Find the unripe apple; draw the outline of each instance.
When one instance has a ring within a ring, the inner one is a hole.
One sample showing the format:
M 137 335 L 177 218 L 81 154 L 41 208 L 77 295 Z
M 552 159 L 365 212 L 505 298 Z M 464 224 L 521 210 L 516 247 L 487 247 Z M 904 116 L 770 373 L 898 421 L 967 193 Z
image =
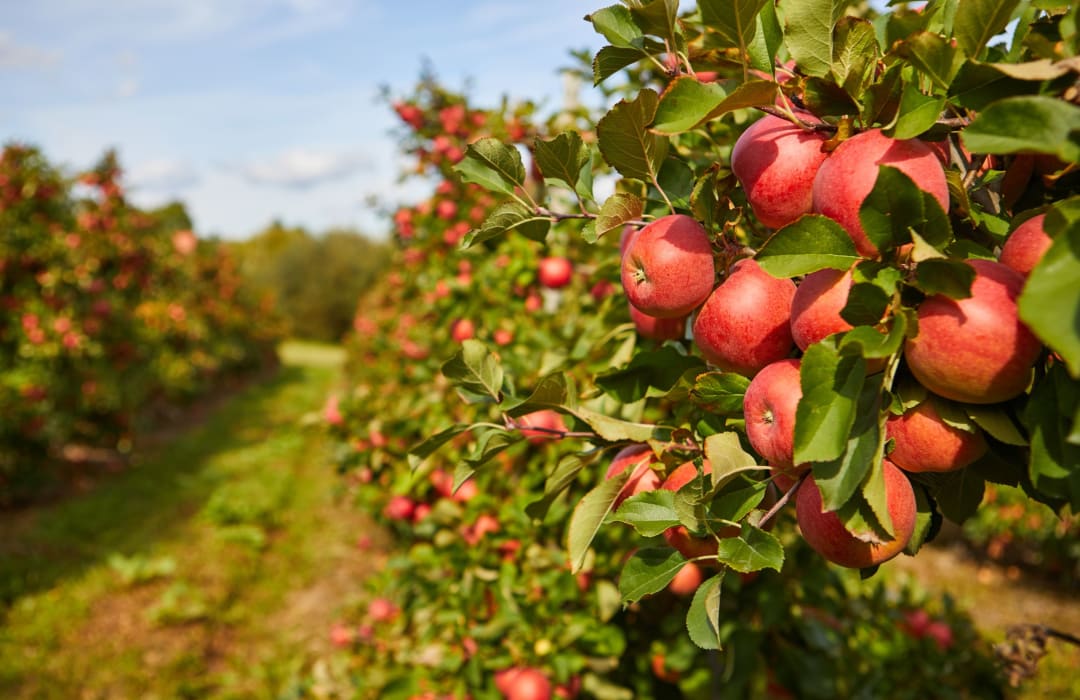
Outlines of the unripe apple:
M 736 263 L 733 272 L 711 293 L 695 319 L 693 330 L 694 341 L 710 363 L 724 370 L 752 376 L 769 364 L 787 357 L 793 348 L 790 320 L 792 301 L 797 287 L 791 280 L 775 278 L 765 272 L 755 260 L 745 259 Z
M 715 276 L 712 247 L 705 229 L 693 218 L 683 215 L 668 215 L 650 223 L 631 236 L 621 263 L 621 278 L 629 302 L 645 314 L 659 318 L 684 317 L 705 301 L 713 287 Z
M 685 337 L 687 320 L 688 316 L 669 318 L 658 318 L 650 316 L 640 311 L 631 304 L 629 310 L 631 319 L 638 334 L 643 337 L 659 341 L 672 340 L 678 340 Z
M 918 307 L 918 334 L 905 342 L 904 353 L 909 369 L 920 383 L 935 394 L 964 403 L 987 404 L 1005 401 L 1023 392 L 1029 384 L 1034 363 L 1043 349 L 1041 343 L 1019 318 L 1016 301 L 1024 284 L 1023 276 L 999 262 L 978 259 L 966 261 L 976 272 L 970 298 L 952 299 L 941 294 L 928 297 Z
M 1038 263 L 1054 241 L 1045 231 L 1044 226 L 1045 214 L 1039 214 L 1023 222 L 1008 237 L 1003 247 L 999 258 L 1000 262 L 1019 273 L 1026 278 Z
M 812 477 L 808 478 L 800 488 L 796 498 L 796 516 L 802 536 L 812 548 L 828 560 L 839 565 L 851 568 L 865 568 L 880 564 L 898 555 L 907 545 L 914 532 L 917 514 L 917 509 L 914 491 L 908 479 L 900 469 L 885 458 L 883 463 L 886 500 L 893 527 L 894 538 L 885 542 L 875 543 L 860 540 L 845 529 L 839 517 L 834 512 L 822 512 L 822 501 L 820 492 Z
M 793 470 L 794 429 L 797 405 L 802 395 L 800 376 L 800 360 L 786 359 L 768 365 L 756 375 L 747 388 L 744 397 L 744 414 L 746 435 L 753 449 L 775 468 L 782 470 Z
M 566 286 L 572 281 L 573 266 L 570 260 L 564 257 L 545 257 L 539 262 L 538 273 L 539 283 L 543 286 L 552 289 L 558 289 Z
M 967 466 L 983 456 L 989 448 L 981 431 L 969 432 L 950 425 L 943 420 L 935 408 L 933 400 L 926 400 L 903 414 L 890 416 L 886 422 L 885 436 L 894 440 L 895 447 L 888 458 L 899 467 L 909 472 L 941 472 L 957 470 Z
M 888 137 L 880 129 L 872 129 L 860 133 L 842 142 L 820 166 L 813 184 L 813 210 L 837 221 L 850 235 L 860 255 L 870 258 L 877 257 L 879 251 L 867 237 L 859 219 L 859 209 L 876 182 L 879 165 L 887 165 L 897 168 L 913 180 L 916 185 L 933 196 L 946 212 L 949 207 L 949 194 L 943 167 L 935 151 L 918 139 L 898 140 Z
M 845 307 L 853 280 L 851 270 L 823 269 L 807 275 L 799 285 L 793 297 L 791 311 L 791 329 L 793 340 L 800 350 L 805 350 L 811 345 L 833 334 L 849 330 L 853 327 L 839 315 Z
M 812 195 L 814 178 L 828 154 L 823 147 L 826 139 L 822 133 L 804 130 L 786 119 L 766 114 L 741 134 L 731 151 L 731 169 L 746 192 L 746 196 L 757 218 L 768 228 L 780 228 L 811 212 L 813 201 Z
M 617 509 L 625 499 L 633 495 L 653 490 L 660 486 L 660 479 L 656 472 L 651 467 L 653 460 L 653 450 L 648 444 L 634 444 L 624 448 L 617 453 L 610 464 L 605 476 L 610 479 L 631 469 L 631 475 L 620 491 L 613 505 L 613 509 Z

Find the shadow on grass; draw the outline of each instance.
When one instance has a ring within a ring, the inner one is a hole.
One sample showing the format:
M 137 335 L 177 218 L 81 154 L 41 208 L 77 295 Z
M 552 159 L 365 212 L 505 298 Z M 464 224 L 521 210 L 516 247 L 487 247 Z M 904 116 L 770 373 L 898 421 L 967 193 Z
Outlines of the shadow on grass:
M 228 399 L 207 416 L 204 423 L 136 457 L 125 471 L 104 478 L 89 491 L 54 503 L 0 516 L 0 615 L 23 596 L 49 589 L 68 578 L 76 577 L 116 553 L 128 556 L 145 553 L 158 541 L 169 537 L 178 527 L 197 515 L 217 486 L 235 470 L 235 465 L 253 457 L 244 453 L 265 444 L 272 447 L 275 436 L 298 433 L 300 413 L 317 407 L 319 387 L 325 387 L 325 368 L 287 364 L 269 379 Z

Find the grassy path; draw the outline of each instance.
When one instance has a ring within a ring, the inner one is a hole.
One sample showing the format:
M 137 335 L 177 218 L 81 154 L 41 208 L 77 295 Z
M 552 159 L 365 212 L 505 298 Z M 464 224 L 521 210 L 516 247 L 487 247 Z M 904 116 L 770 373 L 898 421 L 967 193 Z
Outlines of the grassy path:
M 79 496 L 0 520 L 0 698 L 258 698 L 279 696 L 326 646 L 329 626 L 377 560 L 353 547 L 358 535 L 371 529 L 370 523 L 334 495 L 341 492 L 316 421 L 322 403 L 339 378 L 343 354 L 336 348 L 294 343 L 283 347 L 284 367 L 273 379 L 242 391 L 209 414 L 204 422 L 139 456 L 132 467 Z

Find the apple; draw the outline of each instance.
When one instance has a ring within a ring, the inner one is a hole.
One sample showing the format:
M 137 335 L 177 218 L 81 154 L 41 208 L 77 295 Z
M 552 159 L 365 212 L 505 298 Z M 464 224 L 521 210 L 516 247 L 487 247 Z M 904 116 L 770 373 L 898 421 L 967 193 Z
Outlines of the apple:
M 505 346 L 513 342 L 514 336 L 512 331 L 503 328 L 499 328 L 494 331 L 492 338 L 495 343 L 500 346 Z
M 451 336 L 454 341 L 460 343 L 475 336 L 475 324 L 469 319 L 463 318 L 455 321 L 452 326 L 451 331 Z
M 329 424 L 335 426 L 342 426 L 344 423 L 344 418 L 340 410 L 338 395 L 334 394 L 328 397 L 323 412 L 325 421 Z
M 552 289 L 558 289 L 566 286 L 572 281 L 573 266 L 570 260 L 564 257 L 545 257 L 539 262 L 538 273 L 539 283 L 543 286 Z
M 383 510 L 384 516 L 389 519 L 402 521 L 411 520 L 415 511 L 416 503 L 408 497 L 403 495 L 395 495 L 390 498 Z
M 533 444 L 540 444 L 548 440 L 559 438 L 567 432 L 567 427 L 561 414 L 551 409 L 545 409 L 520 416 L 516 421 L 522 434 L 527 437 L 529 442 Z
M 845 307 L 853 280 L 851 270 L 824 269 L 806 275 L 798 286 L 792 301 L 790 326 L 793 339 L 800 350 L 805 350 L 811 345 L 833 334 L 849 330 L 853 327 L 839 315 Z
M 860 540 L 845 529 L 839 517 L 834 512 L 823 512 L 821 494 L 812 476 L 805 481 L 796 496 L 796 518 L 803 537 L 811 547 L 829 561 L 848 568 L 865 568 L 880 564 L 898 555 L 906 546 L 914 532 L 917 514 L 914 490 L 904 473 L 886 458 L 883 462 L 886 500 L 893 527 L 893 539 L 882 542 L 871 542 Z
M 753 378 L 747 388 L 744 397 L 744 414 L 746 435 L 753 449 L 776 469 L 783 471 L 793 470 L 794 429 L 797 405 L 802 395 L 800 376 L 800 361 L 796 359 L 785 359 L 768 365 Z
M 625 499 L 632 495 L 653 490 L 660 486 L 660 478 L 651 467 L 654 457 L 652 448 L 646 444 L 634 444 L 624 448 L 617 453 L 610 464 L 605 477 L 610 479 L 630 469 L 631 475 L 619 493 L 612 507 L 616 510 Z
M 655 677 L 662 682 L 673 684 L 678 682 L 681 676 L 679 672 L 673 669 L 668 668 L 665 655 L 661 653 L 655 653 L 651 658 L 650 663 L 651 669 Z
M 1039 214 L 1023 222 L 1008 236 L 999 256 L 1000 262 L 1019 273 L 1026 278 L 1038 263 L 1053 243 L 1053 239 L 1045 232 L 1044 225 L 1045 214 Z
M 696 318 L 693 327 L 693 340 L 708 362 L 724 370 L 752 376 L 769 364 L 786 358 L 793 348 L 790 320 L 792 301 L 797 288 L 791 280 L 772 277 L 753 259 L 743 259 L 736 263 L 731 273 L 709 296 Z
M 668 585 L 668 590 L 673 594 L 681 597 L 693 595 L 704 580 L 704 575 L 701 567 L 690 560 L 675 575 Z
M 643 337 L 659 341 L 684 339 L 685 335 L 688 316 L 668 318 L 658 318 L 645 314 L 631 304 L 629 308 L 630 317 L 638 334 Z
M 818 169 L 828 156 L 824 146 L 826 139 L 822 133 L 804 130 L 785 118 L 767 115 L 754 123 L 740 135 L 731 152 L 731 169 L 746 192 L 746 196 L 756 217 L 768 228 L 778 229 L 811 212 L 813 203 L 813 185 Z
M 552 686 L 550 681 L 544 673 L 538 669 L 527 667 L 515 667 L 496 672 L 494 680 L 496 688 L 506 700 L 549 700 L 552 696 Z
M 887 439 L 893 439 L 895 446 L 888 458 L 895 464 L 908 472 L 940 472 L 953 471 L 968 466 L 986 453 L 988 446 L 981 431 L 969 432 L 950 425 L 943 420 L 936 409 L 933 400 L 927 400 L 900 415 L 892 415 L 886 420 L 885 434 Z
M 949 205 L 949 195 L 944 170 L 938 156 L 930 146 L 916 139 L 899 140 L 888 137 L 880 129 L 869 129 L 842 142 L 821 165 L 815 177 L 812 188 L 813 210 L 837 221 L 850 235 L 859 254 L 869 258 L 877 257 L 879 252 L 867 237 L 859 220 L 859 209 L 876 182 L 879 165 L 888 165 L 901 170 L 920 188 L 934 197 L 947 212 Z
M 1029 385 L 1034 363 L 1042 351 L 1042 344 L 1018 317 L 1016 301 L 1024 284 L 1024 276 L 1001 263 L 985 260 L 967 260 L 976 273 L 969 298 L 953 299 L 940 294 L 928 297 L 917 307 L 918 334 L 905 342 L 904 353 L 909 369 L 920 383 L 935 394 L 960 402 L 980 404 L 998 403 L 1020 395 Z
M 372 621 L 379 622 L 386 622 L 394 619 L 397 615 L 399 611 L 398 607 L 389 599 L 382 597 L 372 599 L 368 605 L 367 614 Z
M 715 279 L 715 270 L 711 243 L 703 226 L 689 216 L 674 214 L 653 221 L 631 236 L 621 263 L 621 279 L 629 302 L 645 314 L 659 318 L 684 317 L 704 302 L 712 290 Z

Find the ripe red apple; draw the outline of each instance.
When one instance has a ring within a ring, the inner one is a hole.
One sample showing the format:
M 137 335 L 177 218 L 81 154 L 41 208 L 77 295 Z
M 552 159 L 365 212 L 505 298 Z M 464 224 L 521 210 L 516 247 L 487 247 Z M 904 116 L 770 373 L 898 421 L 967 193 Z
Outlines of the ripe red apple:
M 540 444 L 548 440 L 557 438 L 567 431 L 567 427 L 561 414 L 551 409 L 545 409 L 521 416 L 517 420 L 521 433 L 528 438 L 529 443 Z
M 793 298 L 791 310 L 791 330 L 794 343 L 802 350 L 832 334 L 849 330 L 853 327 L 839 315 L 846 304 L 852 283 L 852 271 L 824 269 L 808 274 L 799 285 Z
M 500 328 L 495 330 L 492 337 L 495 343 L 500 346 L 505 346 L 513 342 L 514 336 L 512 331 L 502 328 Z
M 831 562 L 850 568 L 865 568 L 882 563 L 898 555 L 906 546 L 914 532 L 917 512 L 914 490 L 904 473 L 886 458 L 883 463 L 886 499 L 893 525 L 894 539 L 880 543 L 873 543 L 860 540 L 845 529 L 837 515 L 831 512 L 822 512 L 822 501 L 820 491 L 811 476 L 804 482 L 796 497 L 796 515 L 799 527 L 805 540 L 816 551 Z
M 615 455 L 606 473 L 606 478 L 610 479 L 630 469 L 632 474 L 619 493 L 613 505 L 613 509 L 617 509 L 626 498 L 642 492 L 654 490 L 660 486 L 660 479 L 656 472 L 651 467 L 653 460 L 653 450 L 648 444 L 635 444 L 624 448 Z
M 675 595 L 680 596 L 686 596 L 693 595 L 704 580 L 704 575 L 700 566 L 691 561 L 686 563 L 676 574 L 668 585 L 669 591 Z
M 812 211 L 814 178 L 828 154 L 824 149 L 825 136 L 819 132 L 807 131 L 785 119 L 767 114 L 746 129 L 735 143 L 731 153 L 731 169 L 743 187 L 755 215 L 766 227 L 778 229 Z
M 1039 214 L 1023 222 L 1009 235 L 1002 249 L 998 260 L 1003 264 L 1016 271 L 1026 278 L 1030 273 L 1053 243 L 1053 239 L 1045 232 L 1044 225 L 1045 214 Z
M 684 215 L 668 215 L 650 223 L 631 236 L 621 263 L 621 279 L 629 302 L 645 314 L 659 318 L 669 318 L 686 316 L 703 302 L 712 290 L 715 279 L 715 270 L 710 240 L 703 226 L 692 218 Z
M 693 330 L 694 341 L 708 361 L 719 368 L 752 377 L 767 365 L 787 357 L 793 347 L 790 319 L 792 302 L 797 288 L 791 280 L 772 277 L 753 259 L 743 259 L 738 262 L 725 280 L 711 293 L 695 319 Z
M 388 502 L 383 510 L 384 516 L 391 520 L 401 520 L 399 521 L 411 520 L 415 511 L 416 503 L 408 497 L 403 495 L 394 495 Z
M 668 318 L 658 318 L 650 316 L 640 311 L 631 304 L 629 308 L 630 316 L 637 332 L 640 336 L 658 341 L 677 340 L 685 337 L 687 320 L 688 316 Z
M 916 185 L 933 196 L 947 212 L 949 205 L 949 195 L 943 167 L 935 151 L 923 142 L 916 139 L 898 140 L 890 138 L 878 129 L 872 129 L 860 133 L 842 142 L 821 165 L 813 182 L 813 210 L 837 221 L 850 235 L 860 256 L 875 258 L 879 251 L 867 237 L 859 220 L 859 209 L 876 182 L 879 165 L 888 165 L 898 168 L 914 181 Z
M 367 611 L 368 616 L 372 621 L 379 622 L 384 622 L 392 620 L 397 616 L 399 610 L 396 604 L 387 598 L 380 597 L 374 599 L 369 603 Z
M 905 341 L 904 354 L 911 372 L 922 385 L 938 395 L 961 402 L 983 404 L 1005 401 L 1023 392 L 1029 384 L 1033 365 L 1042 350 L 1042 344 L 1018 318 L 1016 301 L 1025 282 L 1021 274 L 1000 263 L 986 260 L 968 260 L 976 273 L 969 298 L 953 299 L 940 295 L 929 296 L 918 307 L 918 335 Z
M 773 467 L 782 470 L 793 470 L 794 429 L 797 405 L 802 395 L 800 379 L 800 361 L 796 359 L 786 359 L 768 365 L 755 376 L 747 388 L 744 397 L 744 413 L 746 434 L 751 446 Z
M 538 271 L 538 278 L 541 285 L 551 289 L 558 289 L 566 286 L 571 282 L 573 273 L 573 266 L 570 260 L 564 257 L 546 257 L 540 260 Z
M 663 535 L 667 543 L 688 559 L 716 556 L 719 541 L 711 535 L 702 537 L 694 535 L 685 526 L 679 525 L 665 529 Z M 658 488 L 676 492 L 697 477 L 698 469 L 693 461 L 688 461 L 673 470 Z M 738 536 L 739 527 L 727 527 L 718 532 L 719 537 L 729 537 Z M 707 475 L 711 473 L 711 465 L 706 459 L 702 465 L 702 472 Z
M 973 433 L 949 425 L 940 416 L 931 400 L 927 400 L 901 415 L 890 416 L 886 422 L 886 437 L 894 440 L 895 447 L 888 457 L 894 464 L 909 472 L 941 472 L 957 470 L 967 466 L 983 456 L 988 448 L 985 438 L 978 429 Z
M 335 394 L 329 396 L 324 407 L 324 420 L 329 424 L 335 426 L 340 426 L 344 424 L 344 418 L 339 407 L 339 397 Z
M 494 679 L 496 687 L 506 700 L 549 700 L 552 696 L 552 686 L 550 681 L 542 671 L 529 667 L 516 667 L 497 672 Z
M 475 336 L 475 325 L 471 319 L 463 318 L 455 321 L 451 329 L 451 336 L 454 341 L 460 343 Z

